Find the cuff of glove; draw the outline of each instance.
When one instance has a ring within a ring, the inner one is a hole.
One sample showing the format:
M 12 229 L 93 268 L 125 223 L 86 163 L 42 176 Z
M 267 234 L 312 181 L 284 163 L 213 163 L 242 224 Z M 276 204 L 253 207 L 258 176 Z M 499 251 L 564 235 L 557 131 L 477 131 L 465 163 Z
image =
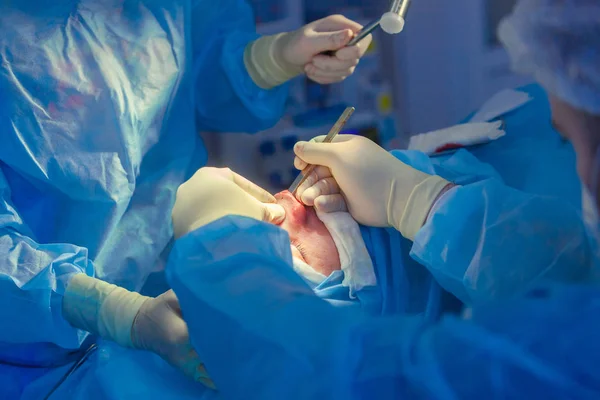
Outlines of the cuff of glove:
M 124 347 L 133 347 L 131 336 L 131 329 L 135 318 L 143 303 L 150 298 L 83 274 L 77 274 L 72 279 L 67 287 L 63 300 L 63 314 L 66 320 L 73 326 L 99 336 L 107 340 L 111 340 Z
M 441 192 L 450 184 L 450 182 L 438 176 L 430 176 L 416 186 L 413 190 L 406 205 L 399 223 L 396 227 L 405 238 L 413 241 L 419 231 L 422 227 L 427 218 L 429 211 Z
M 281 56 L 285 43 L 285 39 L 289 33 L 284 33 L 276 35 L 262 37 L 251 43 L 245 48 L 244 59 L 245 66 L 250 76 L 257 86 L 263 89 L 270 89 L 280 85 L 303 73 L 303 67 L 290 64 L 285 61 Z

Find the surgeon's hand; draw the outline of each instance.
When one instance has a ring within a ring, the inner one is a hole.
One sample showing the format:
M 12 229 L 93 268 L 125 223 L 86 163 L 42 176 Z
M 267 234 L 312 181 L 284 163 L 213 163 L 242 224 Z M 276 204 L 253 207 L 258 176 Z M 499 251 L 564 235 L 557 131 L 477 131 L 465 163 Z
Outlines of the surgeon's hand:
M 317 168 L 304 187 L 299 188 L 300 198 L 303 202 L 329 202 L 329 205 L 319 205 L 331 209 L 343 207 L 336 191 L 338 186 L 351 214 L 361 224 L 381 227 L 392 226 L 399 230 L 405 237 L 412 240 L 425 221 L 431 207 L 439 196 L 450 184 L 447 180 L 420 172 L 402 162 L 373 142 L 361 136 L 349 135 L 340 135 L 331 143 L 320 143 L 325 136 L 319 137 L 310 142 L 298 142 L 294 149 L 297 156 L 294 163 L 296 167 L 301 170 L 308 164 L 319 165 L 326 168 Z M 317 200 L 321 196 L 326 196 L 321 200 Z M 327 183 L 318 184 L 323 181 Z
M 308 24 L 296 31 L 285 35 L 281 42 L 281 57 L 289 64 L 302 67 L 309 78 L 321 84 L 328 84 L 341 81 L 353 73 L 361 58 L 368 48 L 372 40 L 371 34 L 354 46 L 345 47 L 355 34 L 362 29 L 361 25 L 341 15 L 334 15 Z M 323 54 L 328 51 L 336 52 L 332 56 Z
M 316 208 L 320 212 L 328 213 L 339 212 L 348 210 L 345 199 L 335 178 L 333 177 L 329 168 L 322 166 L 317 166 L 302 184 L 298 188 L 295 194 L 297 199 L 306 205 Z M 295 159 L 295 167 L 307 165 L 297 157 Z
M 191 343 L 187 325 L 183 319 L 179 304 L 174 292 L 170 290 L 155 298 L 148 298 L 142 305 L 134 320 L 131 330 L 131 339 L 134 348 L 153 352 L 158 355 L 196 381 L 201 382 L 211 388 L 215 388 Z
M 239 215 L 277 224 L 284 220 L 285 214 L 284 208 L 277 204 L 275 198 L 265 190 L 227 168 L 218 168 L 206 167 L 198 170 L 193 177 L 179 187 L 172 215 L 174 232 L 176 239 L 192 231 L 227 215 Z

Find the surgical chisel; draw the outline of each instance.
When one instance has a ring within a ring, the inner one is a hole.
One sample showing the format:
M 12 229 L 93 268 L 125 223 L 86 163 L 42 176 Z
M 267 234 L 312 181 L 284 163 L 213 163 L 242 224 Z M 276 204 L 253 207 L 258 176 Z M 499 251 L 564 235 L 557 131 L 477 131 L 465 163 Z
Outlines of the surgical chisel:
M 323 143 L 328 143 L 332 142 L 335 137 L 343 128 L 355 110 L 355 107 L 347 107 L 340 117 L 329 132 L 323 141 Z M 290 186 L 289 191 L 293 195 L 301 184 L 303 183 L 314 170 L 316 167 L 316 165 L 309 165 L 304 168 Z

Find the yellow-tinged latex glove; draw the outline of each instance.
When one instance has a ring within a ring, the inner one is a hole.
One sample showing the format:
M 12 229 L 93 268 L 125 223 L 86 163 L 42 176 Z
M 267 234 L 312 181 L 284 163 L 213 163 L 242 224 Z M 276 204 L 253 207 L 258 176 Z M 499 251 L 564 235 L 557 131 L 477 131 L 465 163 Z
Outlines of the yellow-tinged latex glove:
M 305 72 L 309 78 L 319 83 L 327 84 L 341 81 L 353 73 L 357 64 L 371 43 L 372 37 L 368 36 L 355 46 L 345 47 L 355 34 L 362 29 L 361 25 L 340 15 L 335 15 L 310 23 L 295 31 L 271 36 L 265 36 L 248 45 L 245 52 L 245 65 L 250 75 L 256 84 L 262 88 L 269 89 L 284 83 L 298 75 Z M 333 56 L 322 54 L 327 51 L 336 51 Z
M 304 202 L 317 202 L 317 197 L 323 192 L 334 205 L 319 205 L 331 209 L 337 204 L 342 204 L 335 194 L 336 185 L 338 185 L 351 215 L 361 224 L 380 227 L 393 226 L 405 237 L 412 240 L 423 225 L 432 206 L 441 193 L 449 186 L 449 182 L 438 176 L 429 175 L 410 167 L 370 140 L 360 136 L 350 135 L 340 135 L 331 143 L 319 143 L 325 136 L 319 137 L 310 142 L 298 142 L 294 149 L 297 156 L 295 163 L 296 168 L 301 169 L 305 168 L 307 163 L 327 167 L 335 181 L 335 186 L 330 183 L 319 186 L 318 181 L 328 179 L 327 170 L 319 169 L 299 188 L 297 196 Z
M 135 319 L 131 332 L 132 342 L 135 348 L 151 351 L 159 355 L 172 365 L 178 368 L 194 380 L 202 383 L 207 387 L 215 389 L 215 387 L 192 345 L 190 340 L 188 328 L 183 318 L 180 306 L 173 290 L 169 290 L 156 298 L 151 298 L 142 305 Z
M 172 290 L 156 298 L 146 297 L 84 274 L 77 274 L 69 281 L 63 300 L 63 316 L 72 326 L 89 332 L 104 339 L 113 341 L 122 346 L 153 352 L 196 381 L 201 382 L 209 387 L 214 388 L 203 365 L 192 347 L 187 326 L 183 319 L 177 298 Z
M 285 217 L 285 210 L 277 204 L 275 198 L 265 190 L 227 168 L 218 168 L 206 167 L 198 170 L 193 177 L 179 187 L 172 215 L 174 233 L 177 238 L 227 215 L 237 215 L 249 217 L 267 222 L 276 223 L 282 222 Z

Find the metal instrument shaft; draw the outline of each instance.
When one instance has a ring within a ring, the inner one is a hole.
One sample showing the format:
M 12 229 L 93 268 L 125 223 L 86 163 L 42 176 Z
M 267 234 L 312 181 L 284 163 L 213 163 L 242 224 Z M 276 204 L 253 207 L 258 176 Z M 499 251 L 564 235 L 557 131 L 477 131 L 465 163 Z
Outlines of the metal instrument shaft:
M 347 107 L 340 117 L 331 129 L 325 138 L 322 143 L 328 143 L 332 142 L 335 137 L 343 128 L 356 109 L 353 107 Z M 289 190 L 293 195 L 301 184 L 303 183 L 314 170 L 316 167 L 316 165 L 309 165 L 305 168 L 304 168 L 290 186 Z

